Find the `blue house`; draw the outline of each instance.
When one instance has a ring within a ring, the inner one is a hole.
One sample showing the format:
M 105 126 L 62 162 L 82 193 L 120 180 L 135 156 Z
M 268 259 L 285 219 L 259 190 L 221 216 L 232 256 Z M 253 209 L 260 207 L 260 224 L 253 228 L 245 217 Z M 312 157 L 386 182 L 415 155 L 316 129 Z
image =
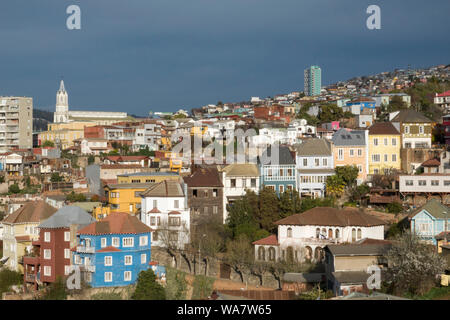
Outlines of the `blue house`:
M 446 219 L 450 218 L 450 208 L 442 204 L 436 199 L 432 199 L 423 206 L 415 211 L 412 215 L 410 224 L 411 230 L 424 240 L 434 244 L 435 246 L 437 243 L 435 237 L 437 235 L 449 228 L 446 222 Z
M 274 156 L 271 162 L 267 164 L 259 162 L 261 176 L 260 181 L 261 187 L 265 186 L 271 188 L 276 192 L 278 196 L 286 190 L 296 190 L 296 183 L 295 158 L 287 146 L 281 145 L 278 150 L 278 157 Z M 272 149 L 270 145 L 263 154 L 263 159 L 272 159 Z
M 376 107 L 376 102 L 374 99 L 366 97 L 359 97 L 346 102 L 346 107 L 351 109 L 352 106 L 359 106 L 360 108 L 360 112 L 363 112 L 364 109 L 368 109 L 374 111 L 375 111 Z
M 104 219 L 93 223 L 79 230 L 77 234 L 77 244 L 73 257 L 73 261 L 74 265 L 79 265 L 84 279 L 91 287 L 113 287 L 130 285 L 135 283 L 140 272 L 152 268 L 157 276 L 162 277 L 165 272 L 165 268 L 157 265 L 156 263 L 151 261 L 151 235 L 152 229 L 140 221 L 137 217 L 124 213 L 112 213 Z

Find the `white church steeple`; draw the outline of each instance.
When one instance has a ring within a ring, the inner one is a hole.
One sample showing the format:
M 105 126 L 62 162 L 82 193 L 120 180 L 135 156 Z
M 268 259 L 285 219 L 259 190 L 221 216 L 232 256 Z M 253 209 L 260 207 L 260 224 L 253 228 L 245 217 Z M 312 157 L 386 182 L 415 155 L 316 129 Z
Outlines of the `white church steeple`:
M 54 122 L 57 123 L 61 123 L 68 122 L 69 118 L 69 117 L 68 95 L 65 89 L 64 82 L 65 81 L 61 80 L 59 90 L 57 91 L 56 98 L 56 111 L 54 114 Z

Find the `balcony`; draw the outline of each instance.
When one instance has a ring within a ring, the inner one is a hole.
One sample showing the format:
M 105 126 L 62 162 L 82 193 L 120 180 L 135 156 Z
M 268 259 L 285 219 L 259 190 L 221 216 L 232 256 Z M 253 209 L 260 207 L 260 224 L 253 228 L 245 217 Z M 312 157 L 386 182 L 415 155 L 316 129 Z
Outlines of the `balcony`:
M 91 246 L 88 247 L 84 246 L 77 246 L 77 252 L 84 253 L 95 253 L 95 247 Z
M 81 265 L 80 267 L 81 271 L 91 272 L 94 273 L 95 271 L 95 265 Z
M 25 280 L 29 282 L 33 282 L 37 281 L 36 282 L 40 280 L 40 274 L 39 272 L 36 276 L 34 273 L 27 273 L 25 276 Z

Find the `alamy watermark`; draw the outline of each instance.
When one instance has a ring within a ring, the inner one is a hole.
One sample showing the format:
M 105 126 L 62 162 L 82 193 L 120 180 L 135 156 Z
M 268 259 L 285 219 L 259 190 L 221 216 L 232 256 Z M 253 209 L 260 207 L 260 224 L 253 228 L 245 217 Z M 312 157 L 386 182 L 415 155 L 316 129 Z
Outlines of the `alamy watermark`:
M 66 21 L 66 23 L 67 29 L 72 30 L 80 30 L 81 28 L 81 10 L 79 6 L 77 5 L 71 5 L 67 7 L 66 12 L 69 16 Z
M 381 10 L 379 6 L 377 5 L 371 5 L 367 8 L 366 13 L 371 15 L 367 18 L 366 25 L 369 30 L 380 29 L 381 29 Z
M 368 278 L 366 282 L 367 288 L 372 290 L 375 289 L 381 289 L 381 270 L 379 266 L 375 265 L 372 265 L 367 268 L 367 272 L 370 276 Z

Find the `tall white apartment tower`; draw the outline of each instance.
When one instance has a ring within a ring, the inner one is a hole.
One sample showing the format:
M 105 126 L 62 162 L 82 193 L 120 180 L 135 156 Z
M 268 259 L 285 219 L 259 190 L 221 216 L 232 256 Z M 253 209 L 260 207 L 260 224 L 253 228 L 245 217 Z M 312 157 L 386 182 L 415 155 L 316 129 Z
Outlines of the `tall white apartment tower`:
M 0 150 L 10 150 L 15 148 L 26 149 L 32 148 L 33 113 L 33 99 L 29 97 L 0 97 Z
M 61 80 L 59 90 L 57 91 L 56 98 L 56 111 L 54 114 L 54 123 L 63 123 L 68 122 L 69 118 L 69 114 L 68 95 L 65 89 L 64 82 L 65 81 Z

